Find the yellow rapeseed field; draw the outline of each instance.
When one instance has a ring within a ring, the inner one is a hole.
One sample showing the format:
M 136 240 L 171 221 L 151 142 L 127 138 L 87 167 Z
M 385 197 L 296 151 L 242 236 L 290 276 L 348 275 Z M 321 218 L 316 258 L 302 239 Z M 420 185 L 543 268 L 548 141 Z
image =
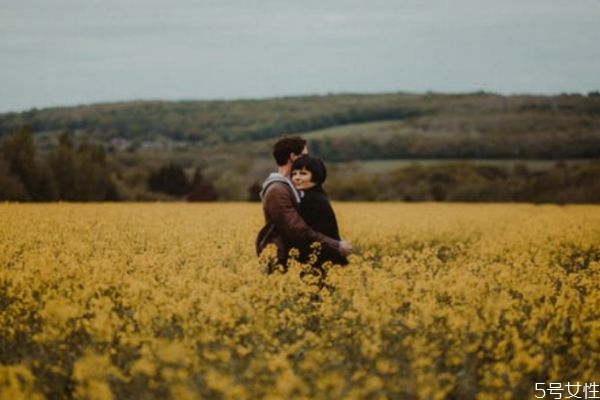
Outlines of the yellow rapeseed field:
M 156 204 L 0 204 L 0 400 L 31 399 L 454 399 L 488 399 L 583 398 L 600 398 L 600 206 L 334 203 L 343 237 L 353 242 L 356 251 L 347 267 L 329 267 L 326 288 L 321 289 L 299 272 L 310 267 L 296 264 L 285 274 L 262 275 L 253 247 L 254 238 L 263 221 L 260 204 Z

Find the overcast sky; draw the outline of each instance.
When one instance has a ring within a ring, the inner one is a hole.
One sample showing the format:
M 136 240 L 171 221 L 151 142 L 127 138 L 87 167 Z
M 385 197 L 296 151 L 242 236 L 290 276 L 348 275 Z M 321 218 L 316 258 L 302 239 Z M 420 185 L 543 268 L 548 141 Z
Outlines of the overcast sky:
M 600 90 L 600 0 L 305 0 L 301 1 L 265 0 L 0 0 L 0 112 L 137 99 L 163 99 L 167 100 L 257 98 L 307 94 L 397 92 L 468 92 L 482 90 L 505 94 L 523 93 L 546 94 Z

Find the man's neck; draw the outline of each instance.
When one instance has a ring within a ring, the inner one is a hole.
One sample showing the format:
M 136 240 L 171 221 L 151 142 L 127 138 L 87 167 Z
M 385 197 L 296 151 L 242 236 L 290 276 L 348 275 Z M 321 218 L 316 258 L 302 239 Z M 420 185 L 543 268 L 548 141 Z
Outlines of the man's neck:
M 291 174 L 291 166 L 288 162 L 288 164 L 281 166 L 278 167 L 278 173 L 283 176 L 287 178 L 289 178 Z

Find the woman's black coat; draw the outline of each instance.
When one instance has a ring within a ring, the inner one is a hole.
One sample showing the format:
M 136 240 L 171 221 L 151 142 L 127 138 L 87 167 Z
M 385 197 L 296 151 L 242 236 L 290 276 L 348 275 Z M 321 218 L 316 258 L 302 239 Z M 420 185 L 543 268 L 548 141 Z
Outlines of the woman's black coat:
M 300 215 L 309 226 L 318 232 L 337 240 L 340 240 L 340 236 L 336 217 L 329 200 L 321 185 L 318 185 L 312 188 L 304 190 L 304 195 L 300 203 L 299 210 Z M 322 265 L 325 261 L 330 261 L 336 264 L 346 265 L 348 262 L 346 258 L 333 250 L 323 247 L 317 261 L 317 265 Z M 306 262 L 310 253 L 310 243 L 300 246 L 300 260 Z

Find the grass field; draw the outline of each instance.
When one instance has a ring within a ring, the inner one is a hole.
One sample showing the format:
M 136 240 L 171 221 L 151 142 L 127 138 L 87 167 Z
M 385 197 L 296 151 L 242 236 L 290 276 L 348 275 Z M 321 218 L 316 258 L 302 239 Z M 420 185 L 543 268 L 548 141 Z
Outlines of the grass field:
M 527 170 L 532 172 L 548 170 L 554 167 L 560 161 L 554 160 L 537 160 L 515 159 L 451 159 L 447 160 L 441 159 L 391 159 L 389 160 L 363 160 L 348 162 L 341 162 L 329 163 L 328 167 L 335 171 L 341 171 L 348 170 L 354 173 L 359 172 L 374 174 L 384 173 L 412 166 L 420 166 L 424 167 L 463 164 L 495 167 L 504 169 L 511 172 L 517 165 L 526 166 Z M 590 163 L 593 160 L 585 159 L 574 159 L 572 160 L 560 160 L 561 164 L 570 166 Z
M 320 290 L 298 272 L 311 267 L 295 263 L 288 274 L 261 275 L 252 240 L 262 223 L 261 205 L 245 203 L 197 204 L 0 204 L 0 399 L 150 399 L 249 398 L 282 399 L 515 399 L 556 398 L 548 388 L 561 386 L 563 393 L 600 394 L 600 250 L 600 206 L 567 206 L 368 203 L 334 203 L 343 237 L 353 242 L 356 251 L 347 267 L 330 266 L 327 281 L 333 290 Z

